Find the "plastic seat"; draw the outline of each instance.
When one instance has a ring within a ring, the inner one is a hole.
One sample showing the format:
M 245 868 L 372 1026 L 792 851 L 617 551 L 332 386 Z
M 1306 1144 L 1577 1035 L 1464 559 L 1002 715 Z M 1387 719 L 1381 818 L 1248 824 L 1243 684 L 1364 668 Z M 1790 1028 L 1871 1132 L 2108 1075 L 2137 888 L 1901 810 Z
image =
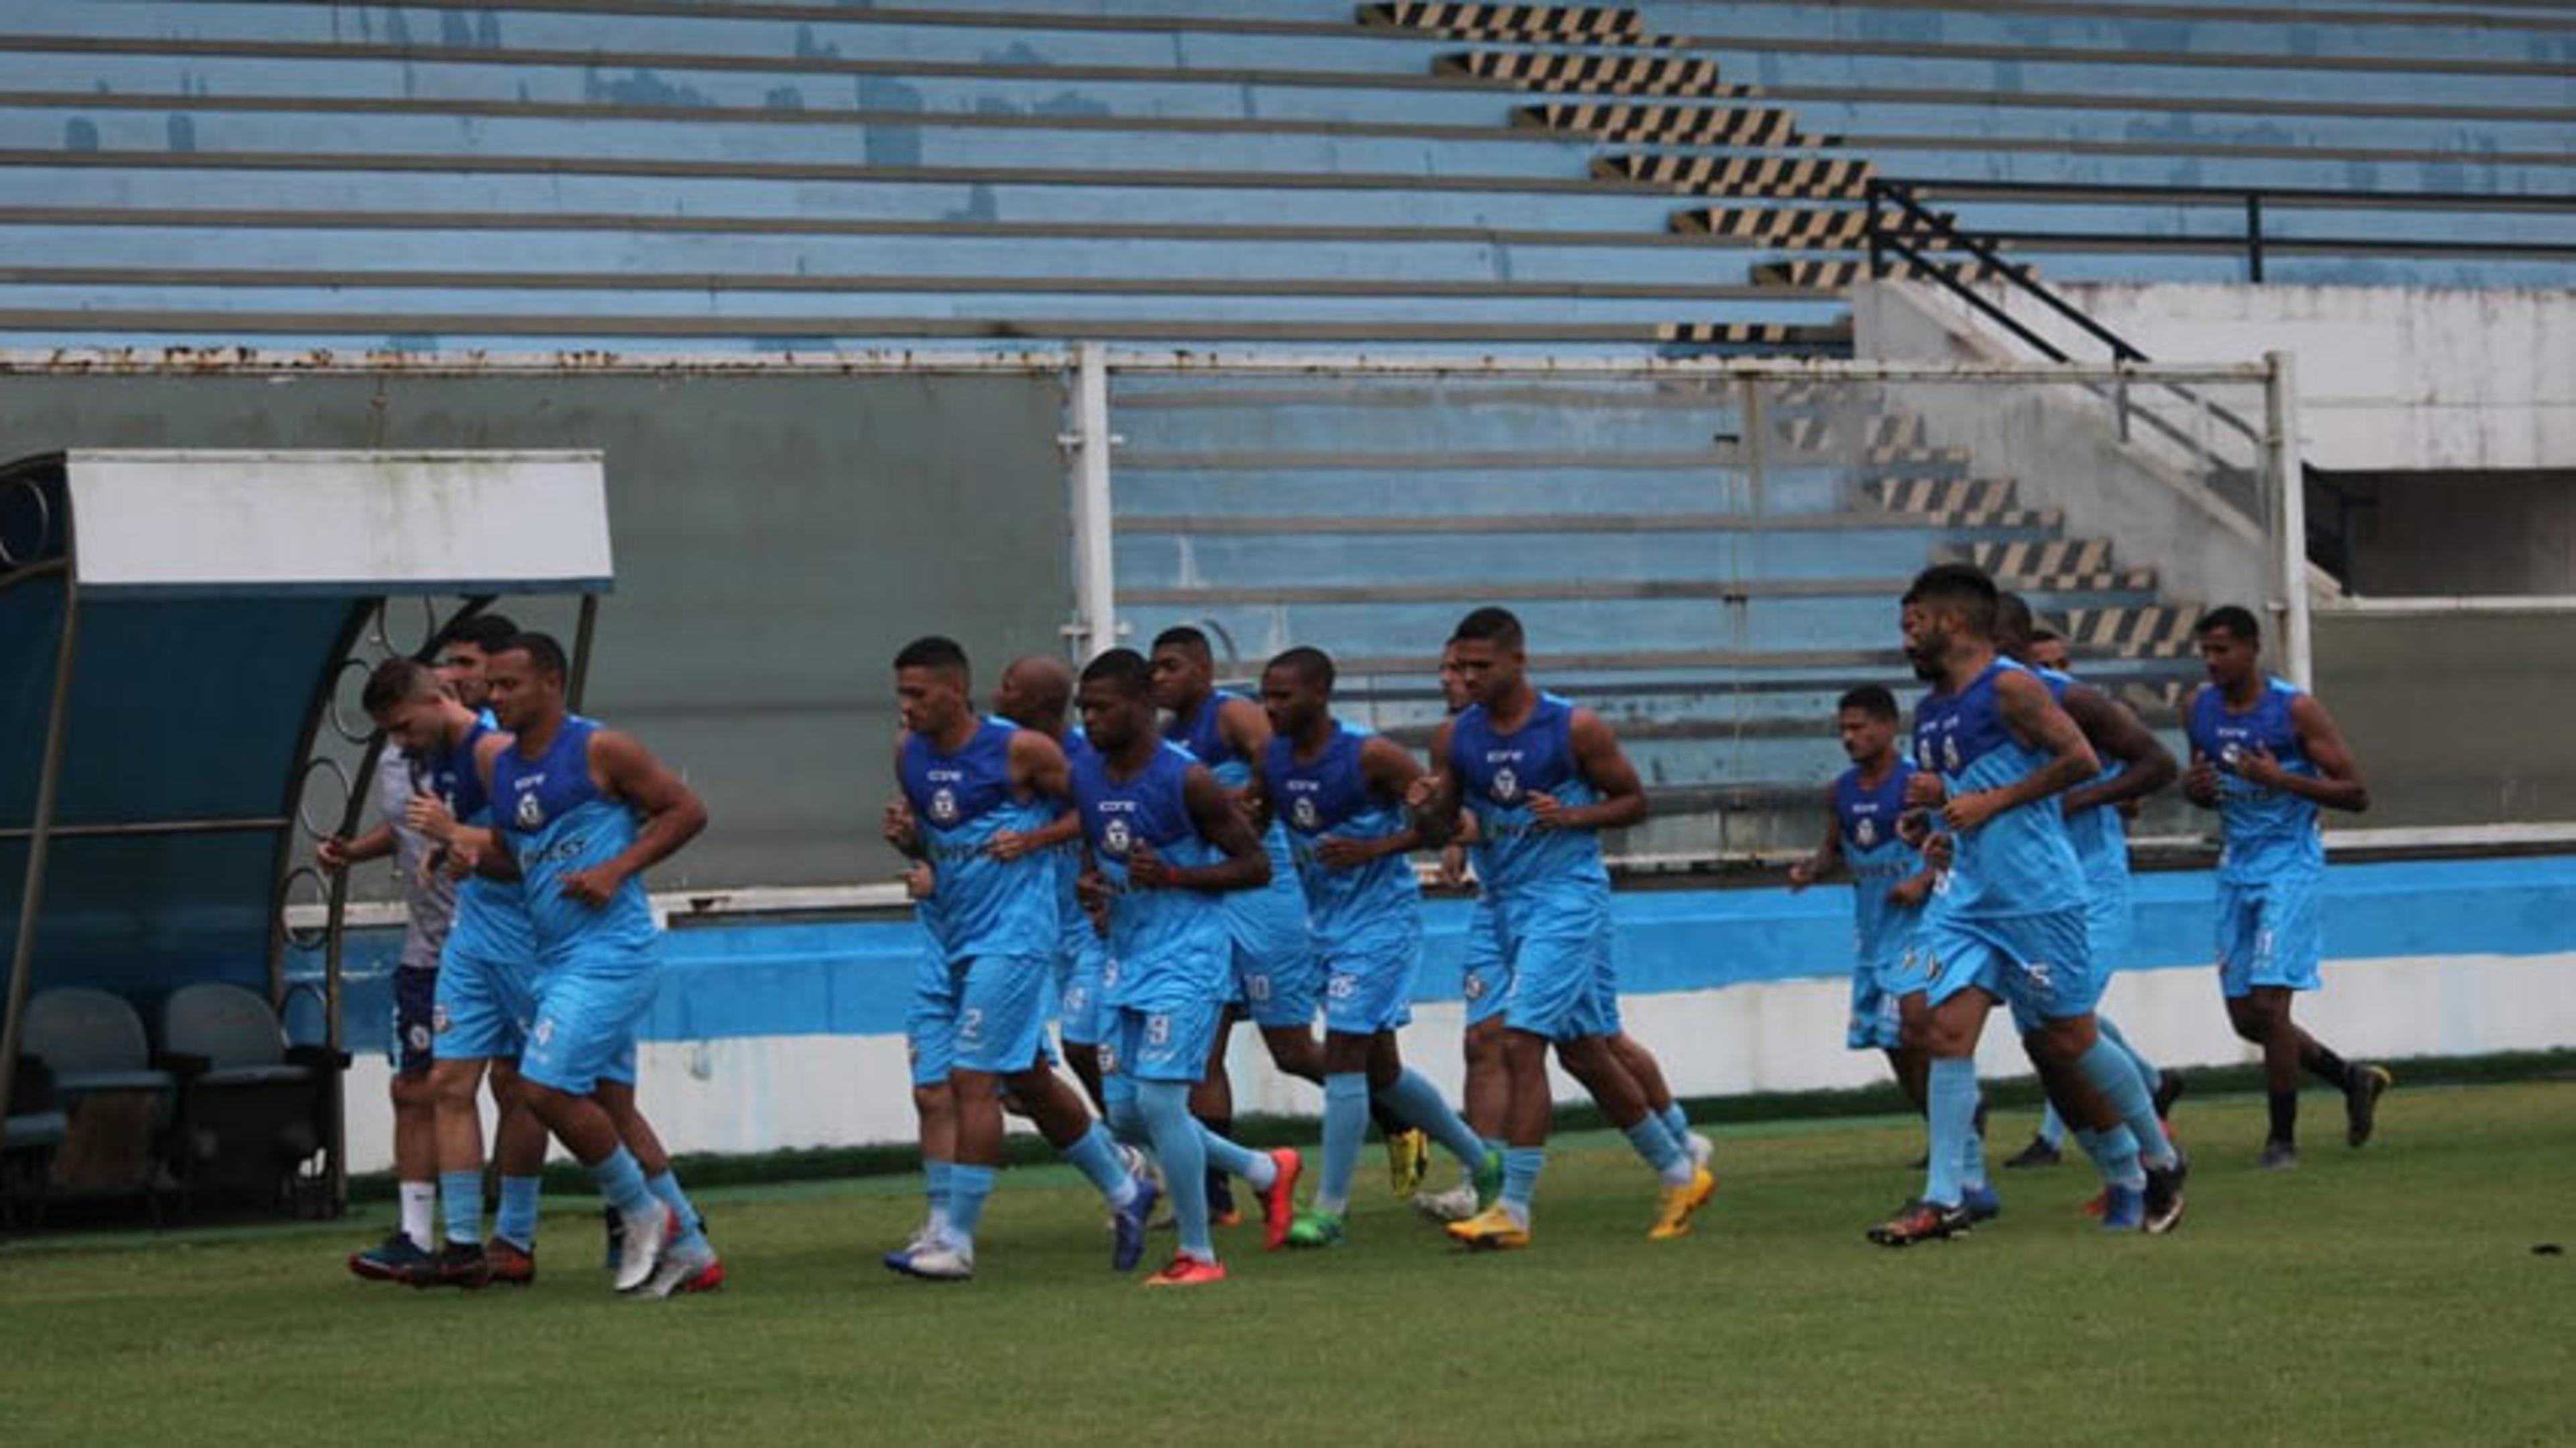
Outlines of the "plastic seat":
M 347 1060 L 319 1048 L 289 1046 L 278 1017 L 263 997 L 237 985 L 209 982 L 187 986 L 170 995 L 161 1012 L 163 1059 L 182 1075 L 179 1129 L 181 1181 L 192 1197 L 205 1193 L 265 1198 L 301 1210 L 313 1205 L 307 1184 L 323 1180 L 316 1159 L 327 1149 L 329 1104 L 337 1087 L 332 1072 Z

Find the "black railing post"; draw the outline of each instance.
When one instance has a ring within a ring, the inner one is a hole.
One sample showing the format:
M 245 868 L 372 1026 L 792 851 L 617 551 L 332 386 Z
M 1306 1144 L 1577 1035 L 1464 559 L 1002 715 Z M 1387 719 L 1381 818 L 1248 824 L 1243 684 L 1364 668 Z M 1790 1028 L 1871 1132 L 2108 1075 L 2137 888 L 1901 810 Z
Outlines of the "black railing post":
M 2262 198 L 2260 193 L 2249 192 L 2245 198 L 2246 228 L 2250 282 L 2258 284 L 2264 282 L 2264 252 Z
M 1872 178 L 1865 187 L 1865 233 L 1868 249 L 1870 275 L 1874 279 L 1882 279 L 1886 274 L 1884 237 L 1882 214 L 1882 187 L 1886 184 L 1883 180 Z

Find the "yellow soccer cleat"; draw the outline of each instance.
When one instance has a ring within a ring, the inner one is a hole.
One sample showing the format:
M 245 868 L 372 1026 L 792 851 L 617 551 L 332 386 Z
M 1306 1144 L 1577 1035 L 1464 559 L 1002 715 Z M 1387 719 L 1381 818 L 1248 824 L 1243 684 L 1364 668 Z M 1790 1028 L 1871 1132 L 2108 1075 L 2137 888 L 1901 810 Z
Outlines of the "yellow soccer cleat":
M 1429 1147 L 1426 1135 L 1421 1130 L 1409 1128 L 1385 1135 L 1391 1189 L 1397 1200 L 1409 1200 L 1420 1190 L 1429 1168 Z
M 1691 1182 L 1663 1188 L 1659 1198 L 1657 1219 L 1649 1233 L 1650 1240 L 1667 1240 L 1690 1235 L 1693 1230 L 1691 1219 L 1694 1213 L 1712 1198 L 1716 1185 L 1714 1175 L 1702 1167 L 1695 1169 Z
M 1532 1234 L 1529 1225 L 1498 1204 L 1467 1220 L 1450 1224 L 1444 1229 L 1452 1237 L 1473 1250 L 1500 1250 L 1521 1248 L 1530 1244 Z

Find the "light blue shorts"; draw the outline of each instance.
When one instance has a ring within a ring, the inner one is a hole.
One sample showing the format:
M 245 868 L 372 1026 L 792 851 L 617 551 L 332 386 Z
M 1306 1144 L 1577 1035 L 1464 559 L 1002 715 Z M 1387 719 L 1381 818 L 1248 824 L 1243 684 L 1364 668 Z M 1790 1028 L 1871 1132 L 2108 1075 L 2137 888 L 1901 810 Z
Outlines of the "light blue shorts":
M 1142 1007 L 1112 1007 L 1103 1014 L 1111 1039 L 1103 1044 L 1103 1069 L 1140 1081 L 1196 1082 L 1203 1079 L 1224 1007 L 1213 999 Z
M 1848 1048 L 1855 1050 L 1893 1050 L 1901 1047 L 1901 994 L 1888 991 L 1887 984 L 1898 972 L 1875 963 L 1863 962 L 1856 966 L 1851 978 L 1850 1009 L 1846 1039 Z
M 1367 1036 L 1402 1027 L 1411 1021 L 1410 1003 L 1422 959 L 1419 927 L 1383 938 L 1327 947 L 1324 957 L 1324 1016 L 1328 1033 Z
M 1500 946 L 1510 974 L 1505 1011 L 1507 1027 L 1560 1041 L 1615 1034 L 1620 1030 L 1616 973 L 1611 951 L 1613 929 L 1607 892 L 1533 901 L 1523 906 L 1498 906 L 1495 916 Z
M 2223 994 L 2228 999 L 2243 998 L 2256 988 L 2281 988 L 2310 992 L 2321 985 L 2322 927 L 2316 878 L 2287 878 L 2247 885 L 2218 884 L 2217 954 Z
M 2105 982 L 2125 964 L 2129 956 L 2133 930 L 2133 898 L 2126 879 L 2087 883 L 2087 914 L 2089 955 L 2095 969 Z
M 1472 907 L 1465 935 L 1463 981 L 1466 1025 L 1471 1028 L 1502 1015 L 1508 1004 L 1511 974 L 1491 905 L 1481 895 Z
M 520 1067 L 524 1079 L 578 1096 L 592 1093 L 601 1079 L 633 1082 L 636 1034 L 658 991 L 660 959 L 657 947 L 588 950 L 548 965 L 537 977 L 533 1019 Z
M 532 960 L 502 960 L 459 948 L 452 936 L 441 956 L 432 1007 L 432 1050 L 437 1059 L 473 1060 L 514 1059 L 521 1055 L 534 1017 L 538 969 Z
M 916 972 L 915 999 L 906 1016 L 914 1085 L 934 1085 L 960 1069 L 1006 1076 L 1028 1070 L 1046 1057 L 1045 1027 L 1053 993 L 1052 962 L 1042 957 L 994 956 L 955 962 L 928 962 Z
M 2077 907 L 2029 915 L 1973 919 L 1927 916 L 1917 941 L 1917 952 L 1928 975 L 1927 1000 L 1934 1007 L 1969 987 L 1979 988 L 2010 1006 L 2017 1031 L 2026 1036 L 2047 1022 L 2088 1015 L 2096 1008 L 2104 983 L 2092 966 L 2085 909 Z
M 1060 1037 L 1067 1046 L 1096 1046 L 1104 1042 L 1106 1029 L 1103 996 L 1107 955 L 1105 942 L 1086 929 L 1087 939 L 1078 945 L 1069 938 L 1057 960 L 1058 978 L 1057 1001 Z
M 1323 986 L 1321 962 L 1308 935 L 1300 895 L 1293 945 L 1285 932 L 1270 932 L 1275 943 L 1269 948 L 1256 952 L 1237 934 L 1231 947 L 1235 989 L 1230 1004 L 1239 1007 L 1258 1027 L 1310 1027 L 1316 1015 Z

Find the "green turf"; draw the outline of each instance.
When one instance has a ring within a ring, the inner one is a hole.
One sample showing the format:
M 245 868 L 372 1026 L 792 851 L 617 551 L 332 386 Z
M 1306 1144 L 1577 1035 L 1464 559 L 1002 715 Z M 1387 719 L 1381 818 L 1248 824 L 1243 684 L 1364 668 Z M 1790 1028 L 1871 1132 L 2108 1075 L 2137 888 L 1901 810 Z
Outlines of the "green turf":
M 1919 1135 L 1893 1120 L 1729 1132 L 1720 1147 L 1724 1187 L 1693 1240 L 1648 1244 L 1649 1181 L 1611 1137 L 1569 1139 L 1541 1182 L 1538 1244 L 1521 1254 L 1466 1256 L 1389 1199 L 1373 1152 L 1346 1248 L 1316 1255 L 1263 1255 L 1250 1227 L 1220 1234 L 1235 1280 L 1193 1293 L 1152 1292 L 1108 1274 L 1097 1208 L 1062 1169 L 1014 1169 L 988 1212 L 979 1281 L 946 1287 L 894 1279 L 873 1262 L 911 1226 L 918 1203 L 889 1187 L 755 1186 L 705 1194 L 735 1281 L 722 1295 L 661 1305 L 614 1300 L 596 1269 L 596 1217 L 549 1215 L 542 1284 L 527 1293 L 422 1294 L 348 1278 L 339 1254 L 384 1228 L 381 1211 L 323 1232 L 308 1228 L 25 1242 L 0 1252 L 0 1430 L 11 1442 L 800 1441 L 1408 1442 L 2544 1442 L 2576 1433 L 2576 1262 L 2530 1249 L 2576 1239 L 2576 1084 L 2402 1090 L 2388 1101 L 2380 1143 L 2348 1152 L 2328 1097 L 2309 1097 L 2307 1163 L 2293 1174 L 2257 1174 L 2258 1102 L 2186 1102 L 2179 1125 L 2199 1155 L 2188 1222 L 2173 1238 L 2105 1240 L 2072 1208 L 2091 1188 L 2085 1167 L 1999 1174 L 2008 1215 L 1966 1241 L 1891 1252 L 1864 1244 L 1860 1228 L 1906 1195 Z M 2006 1146 L 2028 1127 L 2018 1115 L 1997 1124 Z

